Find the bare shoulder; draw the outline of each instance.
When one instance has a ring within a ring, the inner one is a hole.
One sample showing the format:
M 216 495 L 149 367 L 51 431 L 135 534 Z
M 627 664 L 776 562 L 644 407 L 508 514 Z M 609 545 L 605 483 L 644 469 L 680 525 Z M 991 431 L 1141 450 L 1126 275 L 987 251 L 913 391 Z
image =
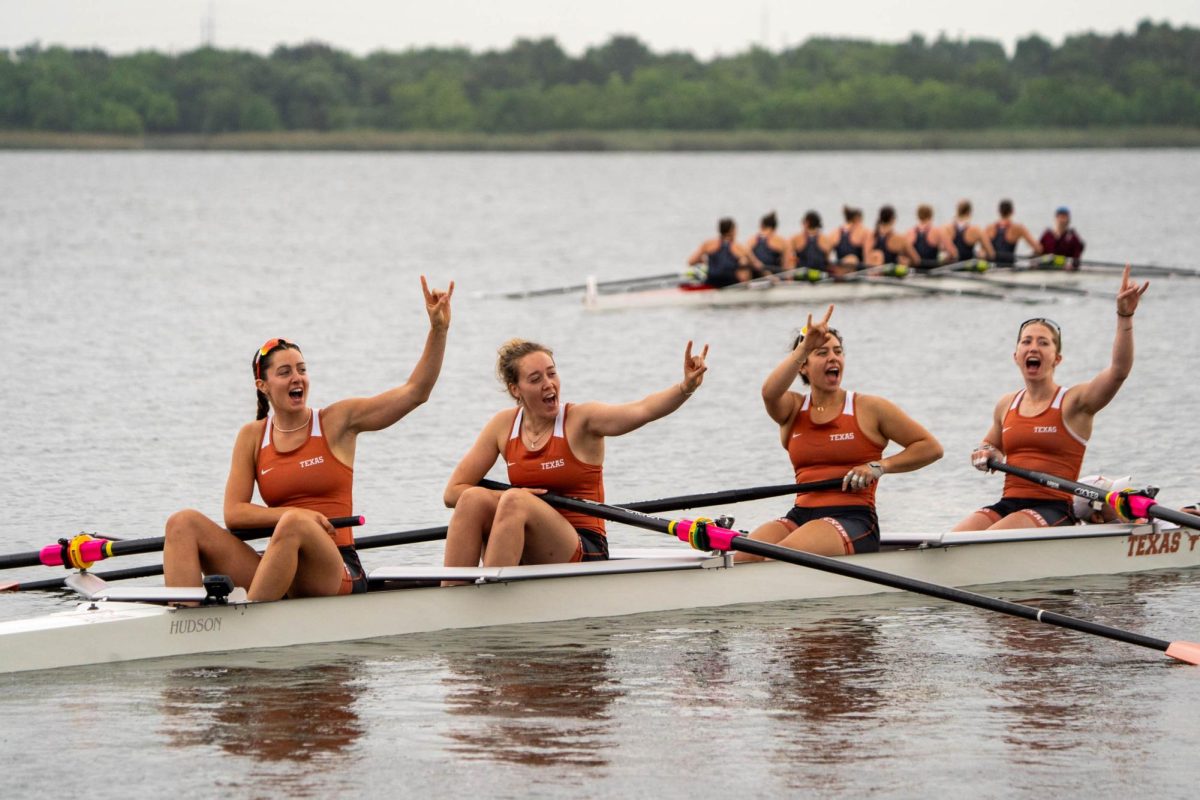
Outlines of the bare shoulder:
M 255 441 L 260 440 L 263 436 L 268 419 L 263 418 L 245 424 L 239 429 L 236 441 L 239 445 L 248 441 Z
M 855 393 L 855 402 L 858 408 L 862 410 L 880 417 L 890 416 L 897 413 L 903 413 L 897 404 L 883 397 L 874 395 Z

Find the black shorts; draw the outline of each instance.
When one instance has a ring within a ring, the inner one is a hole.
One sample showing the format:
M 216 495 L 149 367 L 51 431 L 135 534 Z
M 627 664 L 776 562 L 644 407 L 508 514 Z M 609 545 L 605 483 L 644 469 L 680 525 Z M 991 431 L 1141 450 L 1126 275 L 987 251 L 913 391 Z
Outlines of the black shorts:
M 993 523 L 1015 512 L 1023 511 L 1033 518 L 1038 526 L 1050 527 L 1075 524 L 1072 502 L 1067 500 L 1056 500 L 1040 498 L 1003 498 L 998 502 L 984 507 L 978 510 L 994 518 Z
M 880 535 L 878 521 L 874 509 L 868 506 L 849 506 L 806 507 L 794 506 L 780 521 L 786 524 L 791 523 L 797 528 L 808 522 L 815 520 L 823 520 L 832 525 L 841 535 L 847 555 L 878 551 L 880 547 Z
M 609 550 L 606 536 L 590 529 L 575 528 L 581 545 L 577 552 L 580 556 L 579 561 L 600 561 L 609 559 Z

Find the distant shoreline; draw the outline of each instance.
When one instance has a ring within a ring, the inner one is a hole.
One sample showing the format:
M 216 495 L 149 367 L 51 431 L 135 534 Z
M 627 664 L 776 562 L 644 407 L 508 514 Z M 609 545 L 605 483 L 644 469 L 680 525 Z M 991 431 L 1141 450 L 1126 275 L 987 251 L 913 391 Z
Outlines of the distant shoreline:
M 526 134 L 493 134 L 470 132 L 400 132 L 367 130 L 155 135 L 135 136 L 37 131 L 0 131 L 0 150 L 81 150 L 229 151 L 570 152 L 792 152 L 846 150 L 978 150 L 1005 149 L 1200 148 L 1200 129 L 1176 127 L 1130 127 L 1126 128 L 887 131 L 855 130 L 803 131 L 561 131 Z

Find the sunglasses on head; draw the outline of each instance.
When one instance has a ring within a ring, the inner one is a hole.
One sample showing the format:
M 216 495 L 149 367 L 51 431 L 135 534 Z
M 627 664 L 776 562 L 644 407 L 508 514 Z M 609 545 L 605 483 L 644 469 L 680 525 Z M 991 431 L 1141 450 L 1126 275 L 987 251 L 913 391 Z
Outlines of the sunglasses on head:
M 1020 323 L 1019 332 L 1023 331 L 1025 327 L 1031 324 L 1042 324 L 1050 328 L 1055 335 L 1061 338 L 1061 330 L 1059 325 L 1051 319 L 1045 318 L 1032 318 Z
M 288 347 L 298 347 L 295 344 L 282 338 L 276 337 L 265 342 L 255 355 L 253 363 L 256 378 L 261 378 L 261 360 L 276 349 Z

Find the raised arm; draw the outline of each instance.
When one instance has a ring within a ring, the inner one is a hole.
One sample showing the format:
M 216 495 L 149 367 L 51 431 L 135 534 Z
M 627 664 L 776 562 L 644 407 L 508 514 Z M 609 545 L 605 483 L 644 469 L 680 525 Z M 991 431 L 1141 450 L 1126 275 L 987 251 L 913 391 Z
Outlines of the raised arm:
M 1113 399 L 1132 369 L 1134 358 L 1133 318 L 1141 297 L 1150 285 L 1148 281 L 1139 286 L 1130 280 L 1130 267 L 1126 266 L 1116 301 L 1117 324 L 1110 364 L 1091 380 L 1076 387 L 1074 410 L 1092 416 L 1102 409 Z
M 444 491 L 443 502 L 448 508 L 453 508 L 464 491 L 477 485 L 486 475 L 495 463 L 500 454 L 500 443 L 511 427 L 515 418 L 515 411 L 510 409 L 498 413 L 491 419 L 481 432 L 474 443 L 455 468 Z
M 576 407 L 576 413 L 581 415 L 583 428 L 588 435 L 602 437 L 622 435 L 669 414 L 681 407 L 702 383 L 707 367 L 705 361 L 709 347 L 705 345 L 700 355 L 692 355 L 693 342 L 689 340 L 685 349 L 682 381 L 637 401 L 623 404 L 585 403 Z
M 818 322 L 814 323 L 810 312 L 804 330 L 804 335 L 793 351 L 776 366 L 764 381 L 761 392 L 764 405 L 769 416 L 779 425 L 785 425 L 794 415 L 798 396 L 790 391 L 800 368 L 812 353 L 825 346 L 830 338 L 829 323 L 834 307 L 830 304 L 824 317 Z
M 429 289 L 424 275 L 420 280 L 430 327 L 422 354 L 405 383 L 369 398 L 351 398 L 330 405 L 323 418 L 331 442 L 340 440 L 345 436 L 387 428 L 428 400 L 440 373 L 444 355 L 451 316 L 450 302 L 454 288 L 453 280 L 445 292 Z

